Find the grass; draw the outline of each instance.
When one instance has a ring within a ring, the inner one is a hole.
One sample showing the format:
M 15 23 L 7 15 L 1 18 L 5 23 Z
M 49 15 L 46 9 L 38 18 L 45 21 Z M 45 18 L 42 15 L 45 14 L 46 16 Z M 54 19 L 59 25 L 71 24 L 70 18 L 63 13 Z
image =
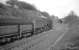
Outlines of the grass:
M 60 49 L 57 50 L 79 50 L 79 20 L 77 20 L 79 19 L 75 20 L 70 23 L 68 23 L 68 30 L 61 40 L 58 42 L 58 45 L 57 43 L 55 47 Z M 71 43 L 72 43 L 72 44 L 71 45 Z

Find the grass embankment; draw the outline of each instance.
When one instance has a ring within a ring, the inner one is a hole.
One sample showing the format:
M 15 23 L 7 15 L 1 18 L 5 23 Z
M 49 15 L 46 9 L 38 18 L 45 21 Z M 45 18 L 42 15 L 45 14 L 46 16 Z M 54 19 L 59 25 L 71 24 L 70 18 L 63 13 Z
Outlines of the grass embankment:
M 57 43 L 55 47 L 57 50 L 79 50 L 79 19 L 78 18 L 68 23 L 66 24 L 68 24 L 68 28 L 69 28 L 65 35 L 63 37 L 58 43 L 58 45 Z M 59 49 L 57 49 L 57 48 L 58 48 Z

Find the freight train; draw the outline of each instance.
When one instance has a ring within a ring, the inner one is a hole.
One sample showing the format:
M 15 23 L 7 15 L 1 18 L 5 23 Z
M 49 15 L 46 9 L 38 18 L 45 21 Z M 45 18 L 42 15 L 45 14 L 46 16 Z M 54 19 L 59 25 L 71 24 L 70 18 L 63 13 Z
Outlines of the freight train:
M 48 29 L 49 31 L 49 26 L 46 25 L 50 25 L 49 22 L 45 21 L 48 19 L 39 19 L 38 21 L 38 19 L 34 22 L 21 19 L 16 19 L 18 18 L 14 19 L 10 18 L 11 19 L 7 18 L 1 18 L 0 21 L 0 45 L 2 45 L 13 42 L 17 40 L 21 39 L 25 37 L 30 37 L 39 33 L 41 33 L 47 30 Z

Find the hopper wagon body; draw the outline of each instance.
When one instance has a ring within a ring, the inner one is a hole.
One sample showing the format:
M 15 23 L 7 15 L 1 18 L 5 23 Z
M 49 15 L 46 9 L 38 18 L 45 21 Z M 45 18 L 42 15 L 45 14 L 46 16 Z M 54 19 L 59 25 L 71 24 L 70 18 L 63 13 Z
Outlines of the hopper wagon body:
M 29 21 L 30 22 L 26 22 L 26 20 L 16 19 L 0 19 L 0 44 L 1 44 L 13 41 L 17 40 L 23 37 L 24 36 L 26 36 L 27 37 L 32 35 L 33 33 L 33 24 Z

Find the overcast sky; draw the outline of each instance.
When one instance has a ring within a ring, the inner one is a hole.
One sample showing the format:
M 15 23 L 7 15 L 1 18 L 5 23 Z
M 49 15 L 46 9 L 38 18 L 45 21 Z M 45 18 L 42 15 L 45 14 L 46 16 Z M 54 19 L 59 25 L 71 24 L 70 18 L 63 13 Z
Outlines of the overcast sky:
M 60 17 L 61 18 L 65 16 L 72 10 L 76 11 L 74 12 L 78 14 L 79 12 L 79 7 L 78 3 L 79 5 L 79 0 L 22 0 L 20 1 L 24 1 L 32 4 L 36 6 L 36 8 L 42 11 L 47 11 L 51 16 L 53 14 Z
M 39 10 L 43 11 L 47 11 L 49 14 L 53 14 L 60 17 L 61 18 L 65 16 L 72 10 L 76 11 L 74 12 L 78 14 L 79 12 L 79 4 L 78 6 L 79 0 L 22 0 L 28 2 L 36 6 Z

